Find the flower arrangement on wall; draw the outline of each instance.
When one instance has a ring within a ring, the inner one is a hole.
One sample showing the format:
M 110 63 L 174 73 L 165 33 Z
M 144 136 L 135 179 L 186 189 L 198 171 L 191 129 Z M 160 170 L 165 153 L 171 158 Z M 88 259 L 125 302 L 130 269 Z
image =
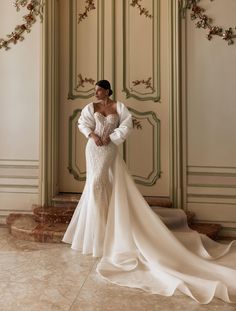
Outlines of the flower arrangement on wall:
M 236 38 L 236 36 L 235 31 L 236 27 L 229 27 L 228 29 L 224 29 L 224 28 L 213 24 L 212 22 L 212 18 L 211 18 L 206 14 L 205 13 L 205 9 L 200 6 L 199 4 L 200 0 L 179 0 L 180 5 L 183 11 L 186 11 L 187 9 L 191 10 L 191 19 L 196 21 L 196 27 L 198 28 L 202 28 L 207 29 L 207 39 L 210 40 L 215 36 L 219 36 L 220 37 L 224 40 L 230 45 L 234 43 L 234 38 Z M 208 1 L 212 1 L 214 0 L 210 0 Z
M 95 5 L 94 0 L 86 0 L 85 3 L 85 8 L 84 12 L 79 14 L 78 19 L 78 23 L 82 22 L 84 19 L 88 17 L 88 15 L 89 11 L 94 10 L 96 9 Z
M 10 44 L 15 44 L 19 42 L 24 40 L 24 36 L 23 35 L 30 32 L 33 25 L 36 21 L 38 16 L 39 16 L 41 21 L 42 21 L 43 15 L 43 4 L 42 0 L 16 0 L 14 3 L 14 7 L 15 6 L 17 11 L 20 11 L 21 8 L 24 7 L 28 10 L 27 14 L 23 16 L 23 20 L 22 24 L 16 25 L 13 31 L 9 34 L 7 34 L 5 39 L 1 38 L 0 39 L 0 49 L 4 48 L 6 50 L 10 49 Z
M 144 6 L 143 8 L 140 3 L 143 0 L 132 0 L 130 4 L 133 7 L 137 7 L 139 11 L 140 15 L 143 15 L 148 18 L 152 18 L 152 15 L 149 13 L 148 8 L 147 10 Z

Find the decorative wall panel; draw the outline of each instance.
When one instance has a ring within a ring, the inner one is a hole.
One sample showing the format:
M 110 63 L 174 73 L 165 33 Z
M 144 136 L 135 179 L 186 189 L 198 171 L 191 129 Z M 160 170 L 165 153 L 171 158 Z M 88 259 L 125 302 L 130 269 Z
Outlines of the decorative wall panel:
M 105 78 L 110 80 L 114 85 L 114 46 L 113 42 L 114 38 L 114 1 L 105 2 L 104 0 L 94 0 L 90 10 L 89 11 L 85 1 L 70 0 L 69 18 L 70 24 L 69 70 L 69 90 L 68 99 L 89 98 L 94 95 L 94 85 L 97 80 Z
M 139 100 L 149 100 L 158 101 L 160 98 L 160 75 L 159 44 L 160 32 L 159 21 L 160 19 L 159 0 L 150 0 L 139 2 L 140 6 L 136 6 L 134 1 L 123 0 L 123 68 L 123 89 L 127 97 L 133 97 Z

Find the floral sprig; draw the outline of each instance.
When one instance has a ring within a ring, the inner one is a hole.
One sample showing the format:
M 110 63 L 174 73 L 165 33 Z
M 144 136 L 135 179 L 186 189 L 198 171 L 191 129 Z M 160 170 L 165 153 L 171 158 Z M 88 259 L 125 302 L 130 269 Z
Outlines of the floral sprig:
M 132 117 L 133 128 L 136 128 L 141 130 L 142 128 L 141 121 L 139 121 L 134 117 Z
M 78 23 L 82 22 L 82 20 L 88 17 L 88 12 L 92 10 L 96 9 L 94 2 L 94 0 L 87 0 L 84 2 L 88 4 L 86 5 L 85 6 L 85 10 L 84 12 L 79 14 L 78 17 Z
M 94 85 L 95 81 L 94 79 L 90 78 L 83 78 L 81 74 L 78 74 L 78 82 L 75 88 L 76 91 L 78 91 L 80 87 L 85 87 L 85 83 L 89 83 L 93 85 Z
M 219 36 L 224 40 L 230 45 L 234 43 L 234 38 L 236 38 L 236 35 L 234 30 L 236 27 L 233 28 L 231 27 L 227 29 L 223 29 L 222 27 L 218 26 L 212 25 L 212 19 L 204 13 L 206 9 L 204 9 L 198 5 L 199 0 L 186 0 L 186 4 L 185 5 L 184 10 L 189 9 L 191 10 L 191 19 L 197 21 L 196 26 L 198 28 L 203 28 L 208 30 L 207 37 L 208 40 L 211 40 L 215 34 L 216 35 Z M 209 0 L 212 1 L 214 0 Z
M 146 85 L 146 89 L 149 89 L 154 90 L 154 89 L 151 83 L 152 78 L 150 76 L 147 80 L 141 79 L 143 80 L 136 80 L 132 81 L 133 85 L 136 86 L 142 84 Z
M 144 14 L 146 17 L 151 18 L 152 18 L 152 16 L 146 8 L 142 7 L 140 3 L 139 2 L 143 1 L 141 0 L 132 0 L 130 4 L 133 7 L 137 6 L 138 10 L 139 8 L 140 15 Z
M 23 17 L 24 23 L 21 24 L 16 26 L 13 32 L 7 35 L 7 39 L 4 39 L 0 38 L 0 49 L 5 48 L 5 51 L 6 50 L 10 49 L 9 45 L 12 43 L 15 44 L 19 41 L 23 41 L 24 39 L 23 35 L 25 32 L 28 33 L 31 31 L 32 25 L 36 22 L 37 16 L 39 16 L 41 21 L 42 21 L 43 17 L 43 5 L 42 0 L 16 0 L 14 3 L 14 7 L 15 6 L 17 11 L 20 11 L 21 6 L 22 7 L 26 7 L 29 12 L 29 13 L 24 16 Z

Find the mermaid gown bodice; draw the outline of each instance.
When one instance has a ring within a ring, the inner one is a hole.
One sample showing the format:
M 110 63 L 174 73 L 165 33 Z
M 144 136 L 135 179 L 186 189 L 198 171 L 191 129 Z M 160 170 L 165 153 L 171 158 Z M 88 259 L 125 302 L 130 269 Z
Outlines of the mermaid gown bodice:
M 112 133 L 114 129 L 118 126 L 119 122 L 119 118 L 118 114 L 110 114 L 106 116 L 99 112 L 95 112 L 94 115 L 95 120 L 96 124 L 95 128 L 94 133 L 101 137 L 103 139 L 104 139 Z

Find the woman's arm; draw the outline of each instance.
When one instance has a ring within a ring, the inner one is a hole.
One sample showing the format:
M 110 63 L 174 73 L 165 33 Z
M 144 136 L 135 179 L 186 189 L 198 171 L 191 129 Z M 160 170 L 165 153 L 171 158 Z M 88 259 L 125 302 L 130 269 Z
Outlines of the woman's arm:
M 109 136 L 111 140 L 114 144 L 118 145 L 124 142 L 133 127 L 132 116 L 127 107 L 122 103 L 120 103 L 121 107 L 120 108 L 120 124 Z

